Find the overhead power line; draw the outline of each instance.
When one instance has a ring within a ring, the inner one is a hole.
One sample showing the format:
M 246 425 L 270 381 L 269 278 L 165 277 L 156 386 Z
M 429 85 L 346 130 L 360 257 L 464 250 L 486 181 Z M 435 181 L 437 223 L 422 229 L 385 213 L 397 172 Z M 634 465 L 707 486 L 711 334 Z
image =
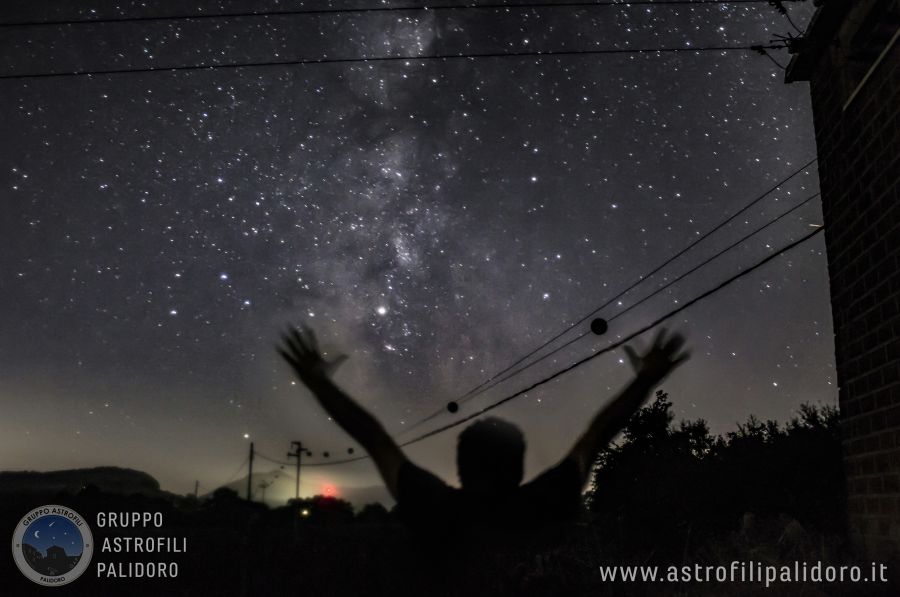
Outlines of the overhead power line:
M 475 412 L 423 434 L 400 445 L 405 446 L 428 438 L 457 426 L 479 416 L 529 392 L 586 363 L 623 345 L 697 303 L 721 290 L 742 277 L 775 259 L 782 254 L 796 247 L 823 231 L 824 227 L 819 228 L 790 243 L 746 269 L 741 271 L 714 287 L 625 337 L 591 355 L 585 357 L 571 365 L 552 374 L 518 391 L 492 403 Z
M 812 165 L 818 158 L 813 158 L 779 181 L 706 232 L 690 242 L 683 248 L 665 260 L 648 273 L 638 277 L 629 285 L 612 297 L 555 335 L 462 395 L 457 401 L 464 400 L 540 351 L 592 317 L 657 273 L 693 248 L 698 244 L 731 222 L 739 216 Z
M 342 58 L 315 58 L 290 60 L 172 66 L 79 70 L 62 72 L 11 74 L 0 75 L 0 79 L 11 80 L 132 74 L 141 73 L 170 73 L 186 71 L 208 71 L 228 69 L 230 70 L 265 67 L 278 67 L 320 64 L 333 64 L 428 61 L 439 60 L 508 58 L 520 59 L 529 57 L 544 58 L 599 55 L 685 53 L 739 51 L 752 51 L 757 52 L 761 49 L 782 49 L 787 47 L 783 42 L 764 45 L 722 46 L 635 48 L 611 48 L 592 50 L 561 50 L 506 52 L 467 53 L 424 55 L 379 56 Z
M 771 0 L 667 0 L 663 1 L 643 0 L 624 1 L 618 0 L 599 0 L 597 1 L 577 1 L 553 3 L 548 2 L 532 3 L 461 3 L 436 6 L 416 6 L 408 5 L 350 8 L 333 8 L 267 11 L 251 11 L 207 14 L 199 13 L 166 15 L 161 16 L 123 17 L 23 21 L 0 23 L 0 28 L 114 24 L 115 23 L 136 23 L 244 18 L 260 18 L 302 16 L 359 14 L 405 12 L 431 12 L 461 10 L 519 10 L 552 8 L 586 9 L 598 7 L 656 6 L 770 4 Z M 794 2 L 804 0 L 784 0 Z
M 807 204 L 821 194 L 817 192 L 763 225 L 750 232 L 682 274 L 678 276 L 626 308 L 607 319 L 608 324 L 662 292 L 696 271 L 707 265 L 722 255 L 746 241 L 763 230 L 771 226 Z M 594 334 L 589 330 L 575 337 L 547 353 L 498 379 L 474 393 L 469 398 L 479 395 L 519 374 L 550 357 L 585 337 Z
M 601 305 L 554 336 L 456 399 L 457 404 L 463 403 L 522 373 L 592 333 L 588 331 L 576 336 L 543 355 L 518 367 L 524 362 L 635 288 L 730 222 L 811 165 L 817 159 L 815 157 L 772 187 L 713 228 L 690 243 L 677 253 L 637 280 Z M 617 318 L 687 276 L 762 230 L 778 221 L 819 195 L 816 193 L 801 203 L 735 242 L 687 272 L 610 318 L 608 322 Z M 446 410 L 442 408 L 433 412 L 402 431 L 402 435 L 443 414 Z
M 819 228 L 786 245 L 708 290 L 658 318 L 625 337 L 526 387 L 502 398 L 476 411 L 444 425 L 431 430 L 399 444 L 404 447 L 417 443 L 463 424 L 519 397 L 599 357 L 620 347 L 683 311 L 723 289 L 741 278 L 765 265 L 785 253 L 799 246 L 824 231 L 824 226 Z M 342 465 L 367 459 L 370 456 L 359 456 L 330 462 L 303 464 L 310 467 Z
M 229 477 L 227 481 L 216 486 L 218 488 L 226 486 L 235 481 L 241 472 L 247 464 L 249 460 L 249 456 L 247 456 L 240 465 L 234 473 Z M 210 489 L 202 484 L 201 485 L 206 489 Z
M 289 466 L 294 467 L 295 463 L 284 461 L 272 458 L 266 455 L 261 453 L 257 450 L 255 453 L 256 456 L 273 464 L 284 466 Z

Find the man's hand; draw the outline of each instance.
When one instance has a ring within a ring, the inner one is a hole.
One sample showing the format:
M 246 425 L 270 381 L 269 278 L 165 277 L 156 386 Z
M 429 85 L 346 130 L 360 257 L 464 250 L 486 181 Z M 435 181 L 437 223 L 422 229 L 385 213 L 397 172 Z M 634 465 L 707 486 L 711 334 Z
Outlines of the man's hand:
M 649 397 L 651 390 L 674 369 L 689 358 L 689 353 L 681 350 L 685 340 L 680 334 L 674 334 L 670 339 L 666 340 L 666 330 L 662 328 L 649 350 L 642 357 L 632 346 L 626 346 L 625 350 L 636 373 L 636 378 L 595 416 L 588 428 L 575 444 L 567 457 L 575 462 L 583 484 L 587 481 L 598 454 L 623 428 L 629 419 Z
M 302 325 L 300 329 L 290 326 L 282 336 L 282 345 L 276 347 L 279 353 L 294 369 L 301 381 L 307 384 L 322 379 L 327 379 L 347 357 L 339 354 L 333 361 L 326 361 L 321 355 L 314 332 L 309 327 Z
M 342 354 L 327 362 L 321 354 L 313 331 L 305 325 L 299 329 L 290 326 L 282 336 L 282 343 L 276 347 L 279 353 L 293 368 L 300 379 L 308 388 L 319 403 L 338 425 L 358 442 L 373 459 L 392 496 L 397 500 L 399 493 L 399 471 L 407 461 L 401 449 L 376 419 L 333 383 L 328 378 L 347 357 Z
M 638 377 L 654 384 L 660 382 L 673 370 L 688 359 L 690 355 L 689 351 L 680 351 L 685 342 L 685 338 L 676 332 L 670 339 L 666 338 L 667 331 L 663 327 L 656 337 L 651 348 L 643 356 L 639 356 L 636 350 L 630 346 L 626 346 L 625 350 Z

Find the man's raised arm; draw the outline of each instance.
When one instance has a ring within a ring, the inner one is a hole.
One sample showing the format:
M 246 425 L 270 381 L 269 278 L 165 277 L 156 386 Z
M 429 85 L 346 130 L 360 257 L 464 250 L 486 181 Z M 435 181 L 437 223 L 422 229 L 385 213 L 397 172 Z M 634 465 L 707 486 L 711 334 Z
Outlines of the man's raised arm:
M 652 346 L 644 356 L 639 356 L 632 347 L 626 346 L 625 350 L 636 373 L 634 380 L 608 405 L 597 414 L 588 428 L 569 453 L 568 458 L 576 463 L 582 479 L 582 486 L 586 482 L 599 452 L 619 433 L 633 413 L 641 407 L 656 386 L 674 369 L 689 358 L 689 352 L 679 352 L 684 344 L 684 338 L 677 333 L 667 340 L 664 329 L 659 332 Z
M 313 331 L 304 325 L 301 330 L 291 327 L 282 337 L 282 344 L 277 347 L 278 352 L 293 368 L 302 382 L 309 388 L 319 403 L 341 428 L 354 438 L 371 456 L 392 496 L 397 500 L 399 471 L 406 459 L 402 451 L 378 421 L 332 382 L 329 375 L 346 357 L 341 356 L 331 362 L 325 361 L 321 355 Z

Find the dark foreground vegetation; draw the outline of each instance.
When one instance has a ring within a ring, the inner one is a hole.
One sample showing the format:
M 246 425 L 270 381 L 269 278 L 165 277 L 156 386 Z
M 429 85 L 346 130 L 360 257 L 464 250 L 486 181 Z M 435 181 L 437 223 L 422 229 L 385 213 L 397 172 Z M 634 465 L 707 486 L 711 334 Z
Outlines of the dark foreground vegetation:
M 413 535 L 381 506 L 372 504 L 354 512 L 350 504 L 334 498 L 316 497 L 273 509 L 243 500 L 225 488 L 206 498 L 110 494 L 90 486 L 75 493 L 6 491 L 0 506 L 3 520 L 15 521 L 34 506 L 57 502 L 75 509 L 93 523 L 98 512 L 163 512 L 163 528 L 99 529 L 92 523 L 96 548 L 93 563 L 177 562 L 177 579 L 98 578 L 95 564 L 72 585 L 55 589 L 39 588 L 20 576 L 9 557 L 0 566 L 6 594 L 42 594 L 51 589 L 61 594 L 98 595 L 431 595 L 888 595 L 892 588 L 872 585 L 781 585 L 697 583 L 614 583 L 601 579 L 600 566 L 625 564 L 729 566 L 733 560 L 771 564 L 792 564 L 796 561 L 854 564 L 846 539 L 844 494 L 837 415 L 834 409 L 805 407 L 786 425 L 752 419 L 726 436 L 712 436 L 703 421 L 674 423 L 668 396 L 658 392 L 656 400 L 633 416 L 620 441 L 600 455 L 580 523 L 502 533 L 472 529 L 452 538 Z M 186 554 L 115 554 L 100 552 L 103 539 L 116 536 L 187 537 Z

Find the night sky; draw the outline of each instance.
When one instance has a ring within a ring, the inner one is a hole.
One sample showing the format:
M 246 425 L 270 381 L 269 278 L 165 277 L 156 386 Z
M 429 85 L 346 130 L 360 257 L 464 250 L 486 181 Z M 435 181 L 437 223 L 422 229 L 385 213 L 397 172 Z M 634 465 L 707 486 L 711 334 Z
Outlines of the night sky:
M 54 546 L 62 547 L 68 556 L 77 556 L 82 554 L 84 545 L 81 534 L 76 525 L 64 517 L 55 515 L 44 516 L 30 524 L 28 530 L 23 538 L 23 542 L 37 549 L 46 557 L 47 548 Z
M 0 470 L 119 465 L 145 470 L 177 493 L 214 488 L 236 474 L 252 440 L 263 455 L 284 460 L 291 440 L 300 439 L 317 454 L 345 455 L 352 443 L 298 385 L 272 347 L 287 322 L 306 321 L 319 332 L 324 348 L 350 355 L 336 381 L 397 433 L 576 321 L 816 155 L 807 84 L 784 85 L 783 71 L 764 56 L 742 51 L 690 53 L 335 64 L 0 81 L 0 185 L 5 213 L 0 220 Z M 791 30 L 789 23 L 766 3 L 729 5 L 422 11 L 3 29 L 0 74 L 373 55 L 756 44 Z M 664 384 L 680 418 L 706 418 L 715 432 L 728 431 L 749 415 L 786 420 L 802 402 L 837 403 L 824 242 L 821 235 L 678 316 L 673 324 L 687 334 L 695 357 Z M 619 350 L 494 411 L 522 426 L 529 439 L 528 476 L 560 459 L 591 416 L 631 375 Z M 762 234 L 614 322 L 606 336 L 587 338 L 463 407 L 462 414 L 557 370 L 639 327 L 822 223 L 817 199 Z M 300 2 L 134 2 L 42 3 L 4 2 L 2 21 L 299 9 Z M 819 189 L 814 166 L 603 313 L 607 317 Z M 367 463 L 305 470 L 303 493 L 377 484 L 375 471 Z M 410 448 L 412 458 L 453 482 L 455 430 Z M 801 28 L 813 10 L 808 3 L 788 6 Z M 294 486 L 287 481 L 266 495 L 286 498 Z

